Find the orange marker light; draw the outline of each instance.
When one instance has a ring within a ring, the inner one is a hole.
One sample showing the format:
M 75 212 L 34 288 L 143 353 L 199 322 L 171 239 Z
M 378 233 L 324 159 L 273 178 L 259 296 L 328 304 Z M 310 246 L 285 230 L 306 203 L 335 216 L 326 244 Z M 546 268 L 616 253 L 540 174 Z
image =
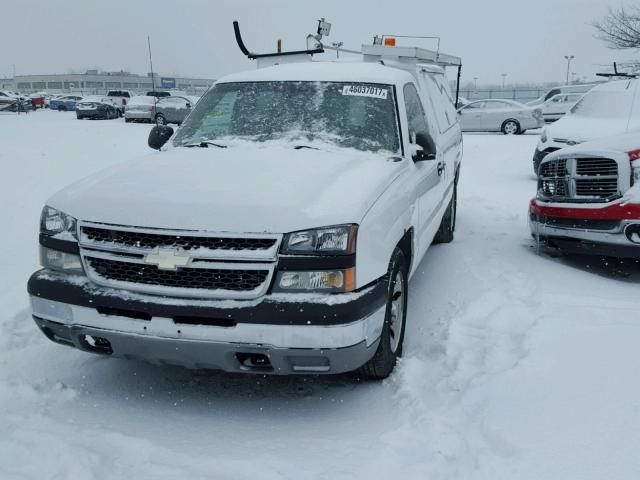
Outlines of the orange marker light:
M 396 46 L 396 39 L 394 38 L 385 38 L 384 41 L 384 45 L 387 46 Z
M 350 292 L 355 290 L 356 284 L 356 271 L 355 267 L 351 267 L 344 271 L 345 278 L 344 283 L 344 292 Z

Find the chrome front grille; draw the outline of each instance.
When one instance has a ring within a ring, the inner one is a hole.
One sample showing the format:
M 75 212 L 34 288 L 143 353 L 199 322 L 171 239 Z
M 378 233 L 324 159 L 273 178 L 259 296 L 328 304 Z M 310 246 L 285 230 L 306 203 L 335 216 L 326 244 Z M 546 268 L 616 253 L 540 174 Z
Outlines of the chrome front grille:
M 281 236 L 266 234 L 235 234 L 194 231 L 148 229 L 79 222 L 79 236 L 82 261 L 89 278 L 98 285 L 151 294 L 195 298 L 255 298 L 266 293 L 273 276 Z
M 567 159 L 556 159 L 548 161 L 543 161 L 539 169 L 538 188 L 538 196 L 546 201 L 567 202 L 606 202 L 618 197 L 621 190 L 619 185 L 618 166 L 616 160 L 601 158 L 571 158 Z

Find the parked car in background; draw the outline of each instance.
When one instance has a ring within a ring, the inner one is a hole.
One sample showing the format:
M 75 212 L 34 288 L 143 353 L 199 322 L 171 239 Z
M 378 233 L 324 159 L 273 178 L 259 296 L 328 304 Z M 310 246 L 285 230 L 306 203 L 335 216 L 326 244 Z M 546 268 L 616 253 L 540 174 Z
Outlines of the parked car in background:
M 8 92 L 4 91 L 0 91 L 0 111 L 5 110 L 10 110 L 15 107 L 19 100 L 18 98 Z
M 640 129 L 635 132 L 588 142 L 551 153 L 541 162 L 538 172 L 538 191 L 529 208 L 531 233 L 541 243 L 568 252 L 640 259 Z
M 460 96 L 458 97 L 458 101 L 456 107 L 458 109 L 459 109 L 469 104 L 470 102 L 467 98 Z
M 109 98 L 117 105 L 119 114 L 121 117 L 124 113 L 124 111 L 127 104 L 134 95 L 130 91 L 124 90 L 113 90 L 107 92 L 107 97 Z
M 167 91 L 150 91 L 145 94 L 148 96 L 150 96 L 159 98 L 163 97 L 167 97 L 171 96 L 171 93 Z
M 72 94 L 70 95 L 65 95 L 59 96 L 50 100 L 49 104 L 49 108 L 53 110 L 64 111 L 74 111 L 76 107 L 77 102 L 83 98 L 78 95 Z
M 41 109 L 45 107 L 45 94 L 42 92 L 38 92 L 40 93 L 36 93 L 29 95 L 30 100 L 34 109 L 38 108 L 42 108 Z
M 91 118 L 92 119 L 113 119 L 119 117 L 119 105 L 115 103 L 112 99 L 106 96 L 88 96 L 76 103 L 76 111 L 77 119 Z
M 158 101 L 157 97 L 149 96 L 133 96 L 130 100 L 126 107 L 124 112 L 125 122 L 144 122 L 151 123 L 155 121 L 155 105 Z
M 180 96 L 169 96 L 171 97 L 160 98 L 156 105 L 155 122 L 161 125 L 172 123 L 180 125 L 185 118 L 190 112 L 195 103 L 192 99 Z
M 30 99 L 13 92 L 4 90 L 6 91 L 0 91 L 0 110 L 11 111 L 24 111 L 31 110 L 33 106 Z
M 593 88 L 576 103 L 564 117 L 544 128 L 533 156 L 533 168 L 536 175 L 541 161 L 549 154 L 557 150 L 585 142 L 621 134 L 640 128 L 640 99 L 639 90 L 640 80 L 634 79 L 628 79 L 605 83 Z
M 559 94 L 555 95 L 543 103 L 540 107 L 542 111 L 545 122 L 552 122 L 558 120 L 563 116 L 582 98 L 583 94 L 579 93 L 573 93 L 571 94 Z
M 583 95 L 589 91 L 596 86 L 603 84 L 601 83 L 593 83 L 589 84 L 569 85 L 564 85 L 552 88 L 548 91 L 542 96 L 534 100 L 527 103 L 527 105 L 532 106 L 539 106 L 556 95 L 564 93 L 567 94 L 581 94 Z
M 458 110 L 462 131 L 467 132 L 501 132 L 505 134 L 521 134 L 528 130 L 542 127 L 544 123 L 541 109 L 529 107 L 523 104 L 511 100 L 495 99 L 470 102 Z

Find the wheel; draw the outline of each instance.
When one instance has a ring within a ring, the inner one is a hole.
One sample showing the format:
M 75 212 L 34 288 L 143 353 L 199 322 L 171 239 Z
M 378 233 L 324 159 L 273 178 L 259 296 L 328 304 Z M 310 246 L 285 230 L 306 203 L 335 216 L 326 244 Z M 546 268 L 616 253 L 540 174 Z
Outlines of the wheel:
M 84 117 L 79 115 L 77 117 L 78 120 L 82 120 Z
M 504 134 L 508 135 L 512 135 L 517 134 L 520 130 L 520 124 L 515 120 L 508 120 L 503 123 L 503 124 L 501 129 Z
M 58 111 L 62 112 L 67 110 L 67 108 L 63 105 L 59 105 L 58 107 Z
M 158 113 L 155 118 L 156 124 L 159 125 L 166 125 L 167 123 L 165 116 L 161 113 Z
M 133 120 L 130 118 L 126 118 L 125 116 L 125 123 L 131 123 Z
M 397 359 L 402 356 L 402 352 L 405 329 L 407 306 L 408 278 L 408 267 L 403 251 L 396 247 L 391 259 L 389 269 L 389 287 L 384 322 L 380 339 L 376 352 L 372 358 L 357 371 L 370 379 L 383 379 L 389 376 L 395 367 Z
M 447 243 L 453 242 L 456 223 L 457 211 L 457 181 L 454 185 L 454 189 L 452 198 L 442 219 L 438 231 L 437 231 L 433 241 L 434 244 Z

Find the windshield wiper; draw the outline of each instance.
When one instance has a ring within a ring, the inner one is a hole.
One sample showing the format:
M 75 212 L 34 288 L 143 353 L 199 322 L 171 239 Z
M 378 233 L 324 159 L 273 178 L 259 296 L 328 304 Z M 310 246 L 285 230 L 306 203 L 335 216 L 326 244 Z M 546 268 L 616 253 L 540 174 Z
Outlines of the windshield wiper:
M 183 145 L 188 148 L 193 147 L 208 148 L 210 144 L 211 145 L 220 148 L 229 148 L 225 145 L 220 144 L 207 140 L 199 142 L 196 143 Z
M 297 145 L 293 147 L 293 148 L 297 150 L 302 149 L 310 149 L 319 150 L 319 148 L 306 145 Z

